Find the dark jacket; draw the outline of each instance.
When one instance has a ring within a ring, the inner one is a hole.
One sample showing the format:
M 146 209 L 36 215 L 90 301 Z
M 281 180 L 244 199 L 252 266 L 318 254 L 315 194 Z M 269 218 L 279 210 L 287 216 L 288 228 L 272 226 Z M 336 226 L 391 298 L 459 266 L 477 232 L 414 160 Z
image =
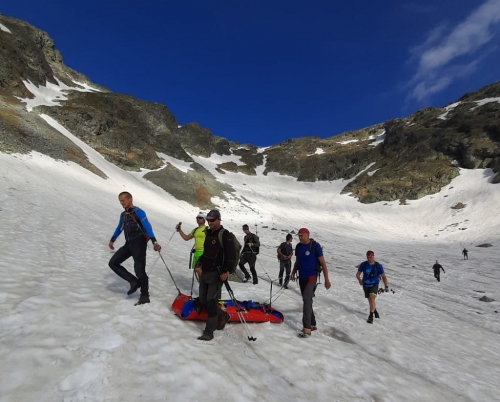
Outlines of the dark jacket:
M 244 236 L 244 243 L 242 251 L 242 254 L 256 253 L 256 248 L 260 247 L 260 243 L 259 238 L 258 236 L 252 233 L 250 233 Z M 252 247 L 248 247 L 248 243 L 253 243 Z
M 434 264 L 433 267 L 435 273 L 439 272 L 440 268 L 443 272 L 445 272 L 443 268 L 440 264 Z
M 223 227 L 221 227 L 213 232 L 210 228 L 206 230 L 206 236 L 204 244 L 204 251 L 199 260 L 201 264 L 203 272 L 210 272 L 217 271 L 217 267 L 220 267 L 220 272 L 224 273 L 232 270 L 236 262 L 236 253 L 233 240 L 228 231 L 225 229 L 222 235 L 223 245 L 220 244 L 218 236 Z

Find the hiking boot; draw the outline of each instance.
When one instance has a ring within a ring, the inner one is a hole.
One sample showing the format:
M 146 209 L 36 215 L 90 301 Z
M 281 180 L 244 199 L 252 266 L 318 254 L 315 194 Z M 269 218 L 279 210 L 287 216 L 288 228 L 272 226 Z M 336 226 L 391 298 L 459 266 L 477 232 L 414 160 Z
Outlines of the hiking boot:
M 144 304 L 149 303 L 150 303 L 150 300 L 149 295 L 141 295 L 138 302 L 135 305 L 135 306 Z
M 213 339 L 213 334 L 210 333 L 206 331 L 205 330 L 201 336 L 196 339 L 204 341 L 209 341 Z
M 375 318 L 380 318 L 379 313 L 378 314 L 377 310 L 375 310 L 374 313 Z
M 281 278 L 279 281 L 279 286 L 282 286 L 283 285 L 282 280 Z
M 258 280 L 253 280 L 253 284 L 255 285 L 258 284 Z
M 373 315 L 370 315 L 367 320 L 367 324 L 368 323 L 372 324 L 373 322 Z
M 311 331 L 316 331 L 317 330 L 317 326 L 316 325 L 312 325 L 311 327 Z
M 222 330 L 224 329 L 226 324 L 230 321 L 231 317 L 227 312 L 226 315 L 222 320 L 219 320 L 217 328 L 217 330 Z
M 246 277 L 241 281 L 244 283 L 248 282 L 250 278 L 251 277 Z
M 139 288 L 140 286 L 138 281 L 134 281 L 136 282 L 130 282 L 130 288 L 128 292 L 127 291 L 127 295 L 131 295 L 136 292 Z
M 299 331 L 299 335 L 298 336 L 302 338 L 307 338 L 311 336 L 311 329 L 305 328 L 300 332 Z

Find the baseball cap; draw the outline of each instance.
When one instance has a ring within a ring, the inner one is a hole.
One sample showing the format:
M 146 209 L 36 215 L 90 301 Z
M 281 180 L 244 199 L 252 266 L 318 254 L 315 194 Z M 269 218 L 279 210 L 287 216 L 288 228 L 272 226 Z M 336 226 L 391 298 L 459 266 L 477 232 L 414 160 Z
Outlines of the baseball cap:
M 205 213 L 201 212 L 200 211 L 196 217 L 197 218 L 201 218 L 206 219 L 207 215 Z
M 221 215 L 219 211 L 215 209 L 208 212 L 207 217 L 209 217 L 213 218 L 217 220 L 221 220 Z
M 309 234 L 310 233 L 308 229 L 306 228 L 301 228 L 300 230 L 299 228 L 298 234 L 302 234 L 305 233 Z

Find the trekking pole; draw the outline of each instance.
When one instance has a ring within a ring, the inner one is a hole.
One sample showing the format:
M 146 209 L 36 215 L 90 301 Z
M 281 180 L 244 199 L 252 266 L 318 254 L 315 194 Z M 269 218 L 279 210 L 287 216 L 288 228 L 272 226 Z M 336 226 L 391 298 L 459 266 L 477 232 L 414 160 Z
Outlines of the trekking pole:
M 156 265 L 159 260 L 160 257 L 158 256 L 157 258 L 150 269 L 149 272 L 147 272 L 148 277 L 152 272 L 154 269 Z
M 170 238 L 165 246 L 167 246 L 170 242 L 175 234 L 175 233 L 179 231 L 179 229 L 176 229 L 176 231 L 172 233 L 171 237 Z M 182 222 L 178 222 L 180 223 L 176 226 L 178 226 L 181 227 L 179 226 L 183 223 Z
M 173 276 L 164 259 L 160 251 L 159 254 L 170 276 L 175 286 L 178 291 L 179 294 L 181 294 L 181 292 L 177 285 Z
M 243 324 L 247 337 L 249 341 L 256 341 L 257 338 L 253 337 L 250 332 L 248 326 L 248 325 L 244 317 L 240 307 L 237 301 L 231 288 L 226 280 L 224 283 L 230 297 L 236 307 L 236 310 L 241 323 Z

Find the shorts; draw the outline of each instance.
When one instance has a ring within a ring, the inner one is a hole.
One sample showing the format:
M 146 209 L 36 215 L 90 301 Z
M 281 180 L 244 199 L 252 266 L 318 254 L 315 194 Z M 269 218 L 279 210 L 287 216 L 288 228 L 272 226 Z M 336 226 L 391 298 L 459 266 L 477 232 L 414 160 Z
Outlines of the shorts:
M 369 298 L 370 293 L 371 294 L 375 294 L 375 296 L 377 295 L 378 291 L 378 284 L 375 285 L 371 287 L 364 287 L 363 289 L 365 294 L 365 298 Z

